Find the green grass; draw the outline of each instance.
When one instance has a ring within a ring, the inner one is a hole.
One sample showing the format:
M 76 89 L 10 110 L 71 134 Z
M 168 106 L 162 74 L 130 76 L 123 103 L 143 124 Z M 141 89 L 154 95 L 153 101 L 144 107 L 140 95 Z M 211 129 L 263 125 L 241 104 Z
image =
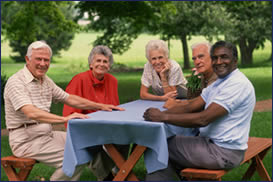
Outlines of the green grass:
M 256 96 L 256 100 L 259 101 L 269 99 L 273 98 L 272 97 L 272 67 L 259 67 L 257 68 L 242 68 L 240 69 L 248 78 L 252 83 L 255 89 Z

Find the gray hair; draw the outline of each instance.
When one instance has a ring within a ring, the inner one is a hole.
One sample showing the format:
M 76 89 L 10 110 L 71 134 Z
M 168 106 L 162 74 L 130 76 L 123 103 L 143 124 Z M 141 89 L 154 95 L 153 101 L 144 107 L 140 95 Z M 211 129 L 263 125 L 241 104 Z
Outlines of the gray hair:
M 49 50 L 50 54 L 50 59 L 52 56 L 52 50 L 48 44 L 44 41 L 43 40 L 41 41 L 36 41 L 32 43 L 28 46 L 28 48 L 26 56 L 30 59 L 31 59 L 32 51 L 33 49 L 37 49 L 46 48 Z
M 150 54 L 149 56 L 151 50 L 163 50 L 165 57 L 168 58 L 169 56 L 169 52 L 167 44 L 162 40 L 152 40 L 148 42 L 146 46 L 146 57 L 149 61 Z
M 97 46 L 95 46 L 91 51 L 89 55 L 88 60 L 89 66 L 92 63 L 93 59 L 96 54 L 100 54 L 104 55 L 104 56 L 109 58 L 110 67 L 112 65 L 114 61 L 113 57 L 112 52 L 107 46 L 99 45 Z
M 209 42 L 199 42 L 194 44 L 191 46 L 191 48 L 192 50 L 201 45 L 203 45 L 207 47 L 208 48 L 208 52 L 209 54 L 212 46 Z

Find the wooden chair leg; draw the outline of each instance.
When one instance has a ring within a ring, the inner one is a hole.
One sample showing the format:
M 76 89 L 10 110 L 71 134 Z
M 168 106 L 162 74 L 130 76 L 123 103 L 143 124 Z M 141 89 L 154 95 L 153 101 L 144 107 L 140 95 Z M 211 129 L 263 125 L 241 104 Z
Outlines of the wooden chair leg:
M 1 158 L 1 164 L 10 182 L 11 181 L 26 181 L 28 176 L 30 173 L 33 167 L 37 161 L 36 161 L 32 159 L 22 158 L 18 158 L 14 156 L 9 156 Z
M 28 169 L 20 169 L 19 173 L 18 174 L 20 181 L 26 181 L 27 178 L 31 171 L 31 168 L 30 170 Z
M 259 156 L 254 157 L 256 158 L 257 170 L 258 173 L 263 181 L 271 181 L 271 179 L 265 167 L 264 166 L 263 162 L 262 161 Z
M 21 181 L 19 177 L 16 172 L 16 169 L 9 165 L 5 166 L 3 166 L 3 168 L 10 182 L 11 181 Z
M 27 168 L 29 169 L 19 169 L 19 170 L 18 174 L 16 170 L 14 167 L 10 166 L 6 166 L 5 168 L 4 166 L 4 170 L 10 182 L 11 181 L 26 181 L 26 180 L 32 169 L 31 167 L 31 169 Z
M 271 146 L 269 147 L 259 154 L 251 159 L 252 163 L 251 161 L 251 164 L 245 173 L 242 179 L 242 180 L 246 181 L 244 180 L 249 180 L 254 174 L 257 169 L 258 165 L 261 165 L 262 163 L 263 168 L 264 166 L 262 162 L 263 159 L 271 147 Z M 260 164 L 257 163 L 256 157 L 259 157 Z M 265 168 L 264 169 L 266 172 L 268 174 Z

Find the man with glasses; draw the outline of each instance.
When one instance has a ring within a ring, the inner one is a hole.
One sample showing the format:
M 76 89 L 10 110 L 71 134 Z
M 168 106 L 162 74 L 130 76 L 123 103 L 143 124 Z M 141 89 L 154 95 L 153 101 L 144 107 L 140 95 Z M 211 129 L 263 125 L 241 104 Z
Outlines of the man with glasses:
M 218 41 L 212 47 L 210 53 L 213 70 L 219 78 L 216 81 L 203 90 L 202 94 L 187 105 L 187 107 L 175 107 L 162 112 L 155 108 L 150 108 L 146 110 L 143 117 L 148 121 L 154 121 L 168 123 L 184 127 L 199 127 L 200 132 L 199 136 L 174 136 L 168 140 L 169 152 L 169 163 L 167 168 L 147 175 L 145 180 L 152 181 L 169 181 L 174 180 L 174 176 L 182 169 L 187 168 L 228 169 L 238 166 L 244 158 L 245 150 L 246 152 L 250 128 L 250 124 L 256 101 L 254 87 L 244 74 L 237 68 L 238 55 L 236 47 L 232 44 L 224 41 Z

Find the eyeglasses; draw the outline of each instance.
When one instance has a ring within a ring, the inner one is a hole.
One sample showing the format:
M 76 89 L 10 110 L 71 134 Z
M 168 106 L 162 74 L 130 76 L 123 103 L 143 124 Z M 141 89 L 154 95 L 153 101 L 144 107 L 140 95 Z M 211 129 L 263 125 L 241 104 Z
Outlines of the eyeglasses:
M 213 56 L 211 57 L 212 61 L 216 61 L 220 58 L 221 61 L 224 61 L 230 59 L 230 58 L 227 54 L 223 54 L 218 56 Z

